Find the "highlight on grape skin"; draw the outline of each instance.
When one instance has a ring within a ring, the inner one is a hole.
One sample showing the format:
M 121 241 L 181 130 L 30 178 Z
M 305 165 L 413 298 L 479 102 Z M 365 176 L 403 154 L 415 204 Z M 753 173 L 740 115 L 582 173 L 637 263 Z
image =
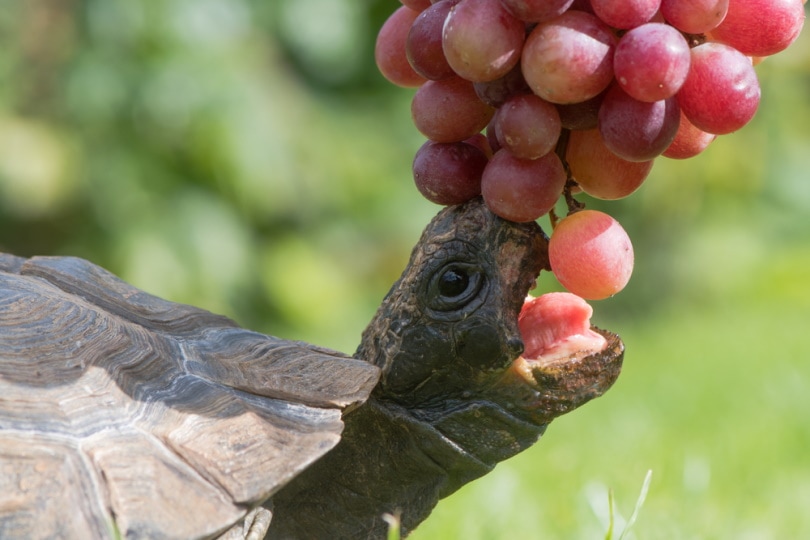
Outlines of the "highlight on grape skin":
M 569 215 L 558 222 L 553 230 L 549 243 L 549 259 L 552 271 L 559 282 L 569 291 L 587 300 L 598 300 L 607 298 L 622 290 L 628 282 L 632 273 L 634 261 L 633 247 L 628 235 L 618 222 L 607 214 L 594 210 L 583 210 Z

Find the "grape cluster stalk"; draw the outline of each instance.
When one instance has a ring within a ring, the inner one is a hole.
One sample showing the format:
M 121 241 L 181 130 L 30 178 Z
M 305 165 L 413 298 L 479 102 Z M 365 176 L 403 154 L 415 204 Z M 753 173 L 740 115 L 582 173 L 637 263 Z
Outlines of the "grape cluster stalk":
M 430 201 L 451 206 L 481 195 L 492 212 L 505 219 L 520 222 L 533 221 L 551 212 L 554 227 L 550 243 L 552 271 L 566 288 L 588 300 L 612 296 L 627 284 L 633 265 L 632 245 L 618 222 L 602 212 L 580 210 L 583 205 L 572 198 L 580 191 L 598 199 L 613 200 L 629 196 L 647 179 L 656 158 L 687 159 L 702 153 L 717 136 L 737 131 L 753 118 L 761 99 L 755 64 L 787 48 L 799 35 L 805 18 L 803 0 L 403 0 L 379 31 L 374 57 L 382 74 L 395 85 L 417 88 L 410 108 L 415 126 L 428 139 L 416 153 L 412 171 L 417 189 Z M 558 221 L 552 212 L 561 196 L 567 200 L 570 214 Z

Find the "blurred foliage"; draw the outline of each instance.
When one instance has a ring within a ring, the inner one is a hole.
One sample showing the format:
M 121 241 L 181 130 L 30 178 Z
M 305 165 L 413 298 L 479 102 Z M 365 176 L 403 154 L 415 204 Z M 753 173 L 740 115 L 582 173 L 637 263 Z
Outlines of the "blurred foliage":
M 420 141 L 408 124 L 393 119 L 407 108 L 407 96 L 391 92 L 370 62 L 380 2 L 249 2 L 242 0 L 85 0 L 29 0 L 12 3 L 0 17 L 0 34 L 5 35 L 0 62 L 0 248 L 20 254 L 71 254 L 89 258 L 153 293 L 231 315 L 248 326 L 291 337 L 313 338 L 347 351 L 354 347 L 364 322 L 405 263 L 411 245 L 434 209 L 419 199 L 407 180 L 409 160 Z
M 0 249 L 22 255 L 67 254 L 88 258 L 152 293 L 226 314 L 255 329 L 351 352 L 382 296 L 401 271 L 420 231 L 438 208 L 420 198 L 410 179 L 410 161 L 422 140 L 409 121 L 410 90 L 396 89 L 381 79 L 372 61 L 375 32 L 399 2 L 386 0 L 10 0 L 0 14 Z M 636 271 L 626 291 L 596 305 L 596 323 L 624 334 L 629 349 L 624 376 L 609 395 L 551 429 L 549 440 L 443 504 L 420 538 L 507 538 L 519 537 L 593 537 L 585 509 L 574 507 L 586 483 L 598 478 L 617 486 L 617 503 L 630 505 L 647 468 L 655 470 L 650 495 L 636 529 L 643 538 L 783 538 L 810 529 L 804 509 L 810 503 L 807 352 L 801 339 L 810 319 L 810 41 L 806 33 L 789 50 L 757 66 L 764 92 L 759 114 L 745 130 L 719 138 L 702 156 L 681 163 L 660 158 L 649 180 L 633 197 L 615 202 L 585 201 L 618 217 L 635 243 Z M 542 277 L 540 289 L 558 288 L 551 276 Z M 780 521 L 767 529 L 770 509 Z

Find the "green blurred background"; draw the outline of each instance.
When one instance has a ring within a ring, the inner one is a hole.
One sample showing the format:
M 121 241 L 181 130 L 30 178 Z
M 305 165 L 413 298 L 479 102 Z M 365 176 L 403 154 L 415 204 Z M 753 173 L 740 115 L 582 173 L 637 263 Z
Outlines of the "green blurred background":
M 88 258 L 154 294 L 227 314 L 250 328 L 351 352 L 384 293 L 399 274 L 421 230 L 438 208 L 422 199 L 412 185 L 409 163 L 422 140 L 409 120 L 410 90 L 395 88 L 380 78 L 372 61 L 375 32 L 399 2 L 387 0 L 9 0 L 0 13 L 0 249 L 22 255 L 69 254 Z M 637 263 L 631 285 L 613 299 L 594 303 L 596 323 L 620 333 L 628 345 L 623 376 L 607 395 L 551 425 L 544 441 L 442 503 L 413 539 L 604 538 L 609 489 L 615 493 L 618 527 L 631 511 L 647 469 L 653 470 L 649 495 L 632 534 L 641 539 L 763 539 L 810 538 L 810 368 L 807 340 L 810 324 L 810 40 L 806 32 L 789 50 L 757 66 L 764 94 L 758 115 L 742 132 L 719 138 L 702 156 L 681 163 L 660 158 L 647 184 L 627 200 L 605 203 L 587 200 L 589 207 L 605 209 L 622 221 L 635 243 Z M 539 281 L 542 291 L 558 288 L 548 275 Z

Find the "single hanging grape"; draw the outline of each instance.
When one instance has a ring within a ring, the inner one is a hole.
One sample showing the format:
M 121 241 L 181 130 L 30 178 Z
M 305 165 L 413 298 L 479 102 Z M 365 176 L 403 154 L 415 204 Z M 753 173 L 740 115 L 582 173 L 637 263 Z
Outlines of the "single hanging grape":
M 613 295 L 623 289 L 629 281 L 634 266 L 634 256 L 632 244 L 628 235 L 618 222 L 607 214 L 594 210 L 583 210 L 569 215 L 558 222 L 552 233 L 549 243 L 549 259 L 552 270 L 559 282 L 571 292 L 587 300 L 599 300 Z

